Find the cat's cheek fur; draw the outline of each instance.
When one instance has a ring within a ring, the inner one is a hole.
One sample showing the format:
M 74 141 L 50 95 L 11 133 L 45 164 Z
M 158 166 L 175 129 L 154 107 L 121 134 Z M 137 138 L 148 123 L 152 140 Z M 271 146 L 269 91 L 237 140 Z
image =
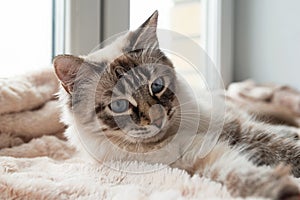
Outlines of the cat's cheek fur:
M 77 123 L 73 112 L 72 111 L 72 96 L 66 92 L 64 88 L 62 86 L 59 92 L 59 99 L 60 103 L 62 106 L 61 121 L 67 125 L 68 127 L 65 132 L 65 135 L 72 146 L 74 146 L 77 150 L 79 158 L 80 157 L 87 161 L 92 162 L 98 162 L 98 161 L 93 155 L 94 150 L 90 150 L 93 148 L 95 149 L 98 147 L 96 146 L 101 147 L 100 137 L 96 135 L 92 135 L 87 132 L 81 131 L 84 127 L 81 127 L 79 123 Z

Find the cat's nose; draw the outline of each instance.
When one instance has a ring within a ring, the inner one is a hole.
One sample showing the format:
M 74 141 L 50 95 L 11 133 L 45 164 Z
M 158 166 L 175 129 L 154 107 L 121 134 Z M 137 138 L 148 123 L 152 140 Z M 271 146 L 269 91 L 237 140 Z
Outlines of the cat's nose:
M 155 127 L 161 128 L 162 126 L 163 119 L 161 118 L 157 119 L 156 119 L 150 124 L 157 126 Z
M 151 107 L 149 113 L 149 114 L 151 121 L 151 125 L 155 125 L 156 127 L 161 128 L 163 124 L 164 113 L 164 109 L 161 105 L 157 104 L 156 104 L 152 106 Z

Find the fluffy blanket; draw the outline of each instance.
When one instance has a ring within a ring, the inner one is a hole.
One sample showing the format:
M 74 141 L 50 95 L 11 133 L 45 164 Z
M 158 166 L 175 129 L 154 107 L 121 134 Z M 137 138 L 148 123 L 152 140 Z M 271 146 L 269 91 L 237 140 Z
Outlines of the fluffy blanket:
M 288 86 L 275 84 L 258 84 L 251 80 L 246 80 L 244 81 L 230 84 L 227 90 L 227 94 L 232 98 L 238 101 L 256 105 L 259 104 L 263 104 L 265 107 L 270 105 L 274 108 L 282 108 L 290 113 L 294 118 L 300 117 L 300 92 Z
M 191 177 L 185 171 L 161 165 L 161 170 L 140 174 L 119 172 L 100 164 L 92 164 L 78 158 L 75 151 L 63 137 L 64 125 L 59 122 L 59 108 L 55 94 L 58 89 L 59 85 L 51 69 L 9 79 L 0 79 L 0 199 L 232 199 L 224 186 L 197 175 Z M 123 165 L 130 169 L 136 168 L 149 169 L 158 167 L 144 163 L 130 162 L 132 163 L 114 163 L 118 165 Z

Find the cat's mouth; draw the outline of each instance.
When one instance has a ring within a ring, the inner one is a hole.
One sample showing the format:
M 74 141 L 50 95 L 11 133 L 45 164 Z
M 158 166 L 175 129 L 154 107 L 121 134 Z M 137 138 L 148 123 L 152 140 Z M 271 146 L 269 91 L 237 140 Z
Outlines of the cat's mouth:
M 154 125 L 149 125 L 145 127 L 146 128 L 141 131 L 139 131 L 131 130 L 126 133 L 126 136 L 130 138 L 130 140 L 134 140 L 136 142 L 146 143 L 151 142 L 155 142 L 161 139 L 164 135 L 166 131 L 166 126 L 167 120 L 164 118 L 160 119 L 158 119 L 156 120 Z
M 151 129 L 146 131 L 136 133 L 136 132 L 131 131 L 126 134 L 129 136 L 135 138 L 140 138 L 147 139 L 155 136 L 161 132 L 161 129 L 155 127 L 153 128 L 149 128 L 147 129 Z

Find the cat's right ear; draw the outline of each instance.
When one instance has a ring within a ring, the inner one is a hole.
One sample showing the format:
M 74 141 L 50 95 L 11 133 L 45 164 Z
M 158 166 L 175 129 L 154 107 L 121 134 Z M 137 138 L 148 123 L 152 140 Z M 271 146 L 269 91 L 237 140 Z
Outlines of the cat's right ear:
M 157 35 L 157 27 L 158 15 L 158 11 L 156 10 L 138 29 L 132 32 L 132 35 L 130 39 L 130 46 L 131 50 L 146 49 L 158 49 L 159 47 L 159 45 Z
M 75 80 L 77 73 L 79 70 L 81 66 L 84 61 L 83 59 L 75 56 L 69 55 L 59 55 L 54 58 L 53 63 L 55 70 L 55 72 L 62 85 L 66 91 L 70 94 L 72 93 Z

